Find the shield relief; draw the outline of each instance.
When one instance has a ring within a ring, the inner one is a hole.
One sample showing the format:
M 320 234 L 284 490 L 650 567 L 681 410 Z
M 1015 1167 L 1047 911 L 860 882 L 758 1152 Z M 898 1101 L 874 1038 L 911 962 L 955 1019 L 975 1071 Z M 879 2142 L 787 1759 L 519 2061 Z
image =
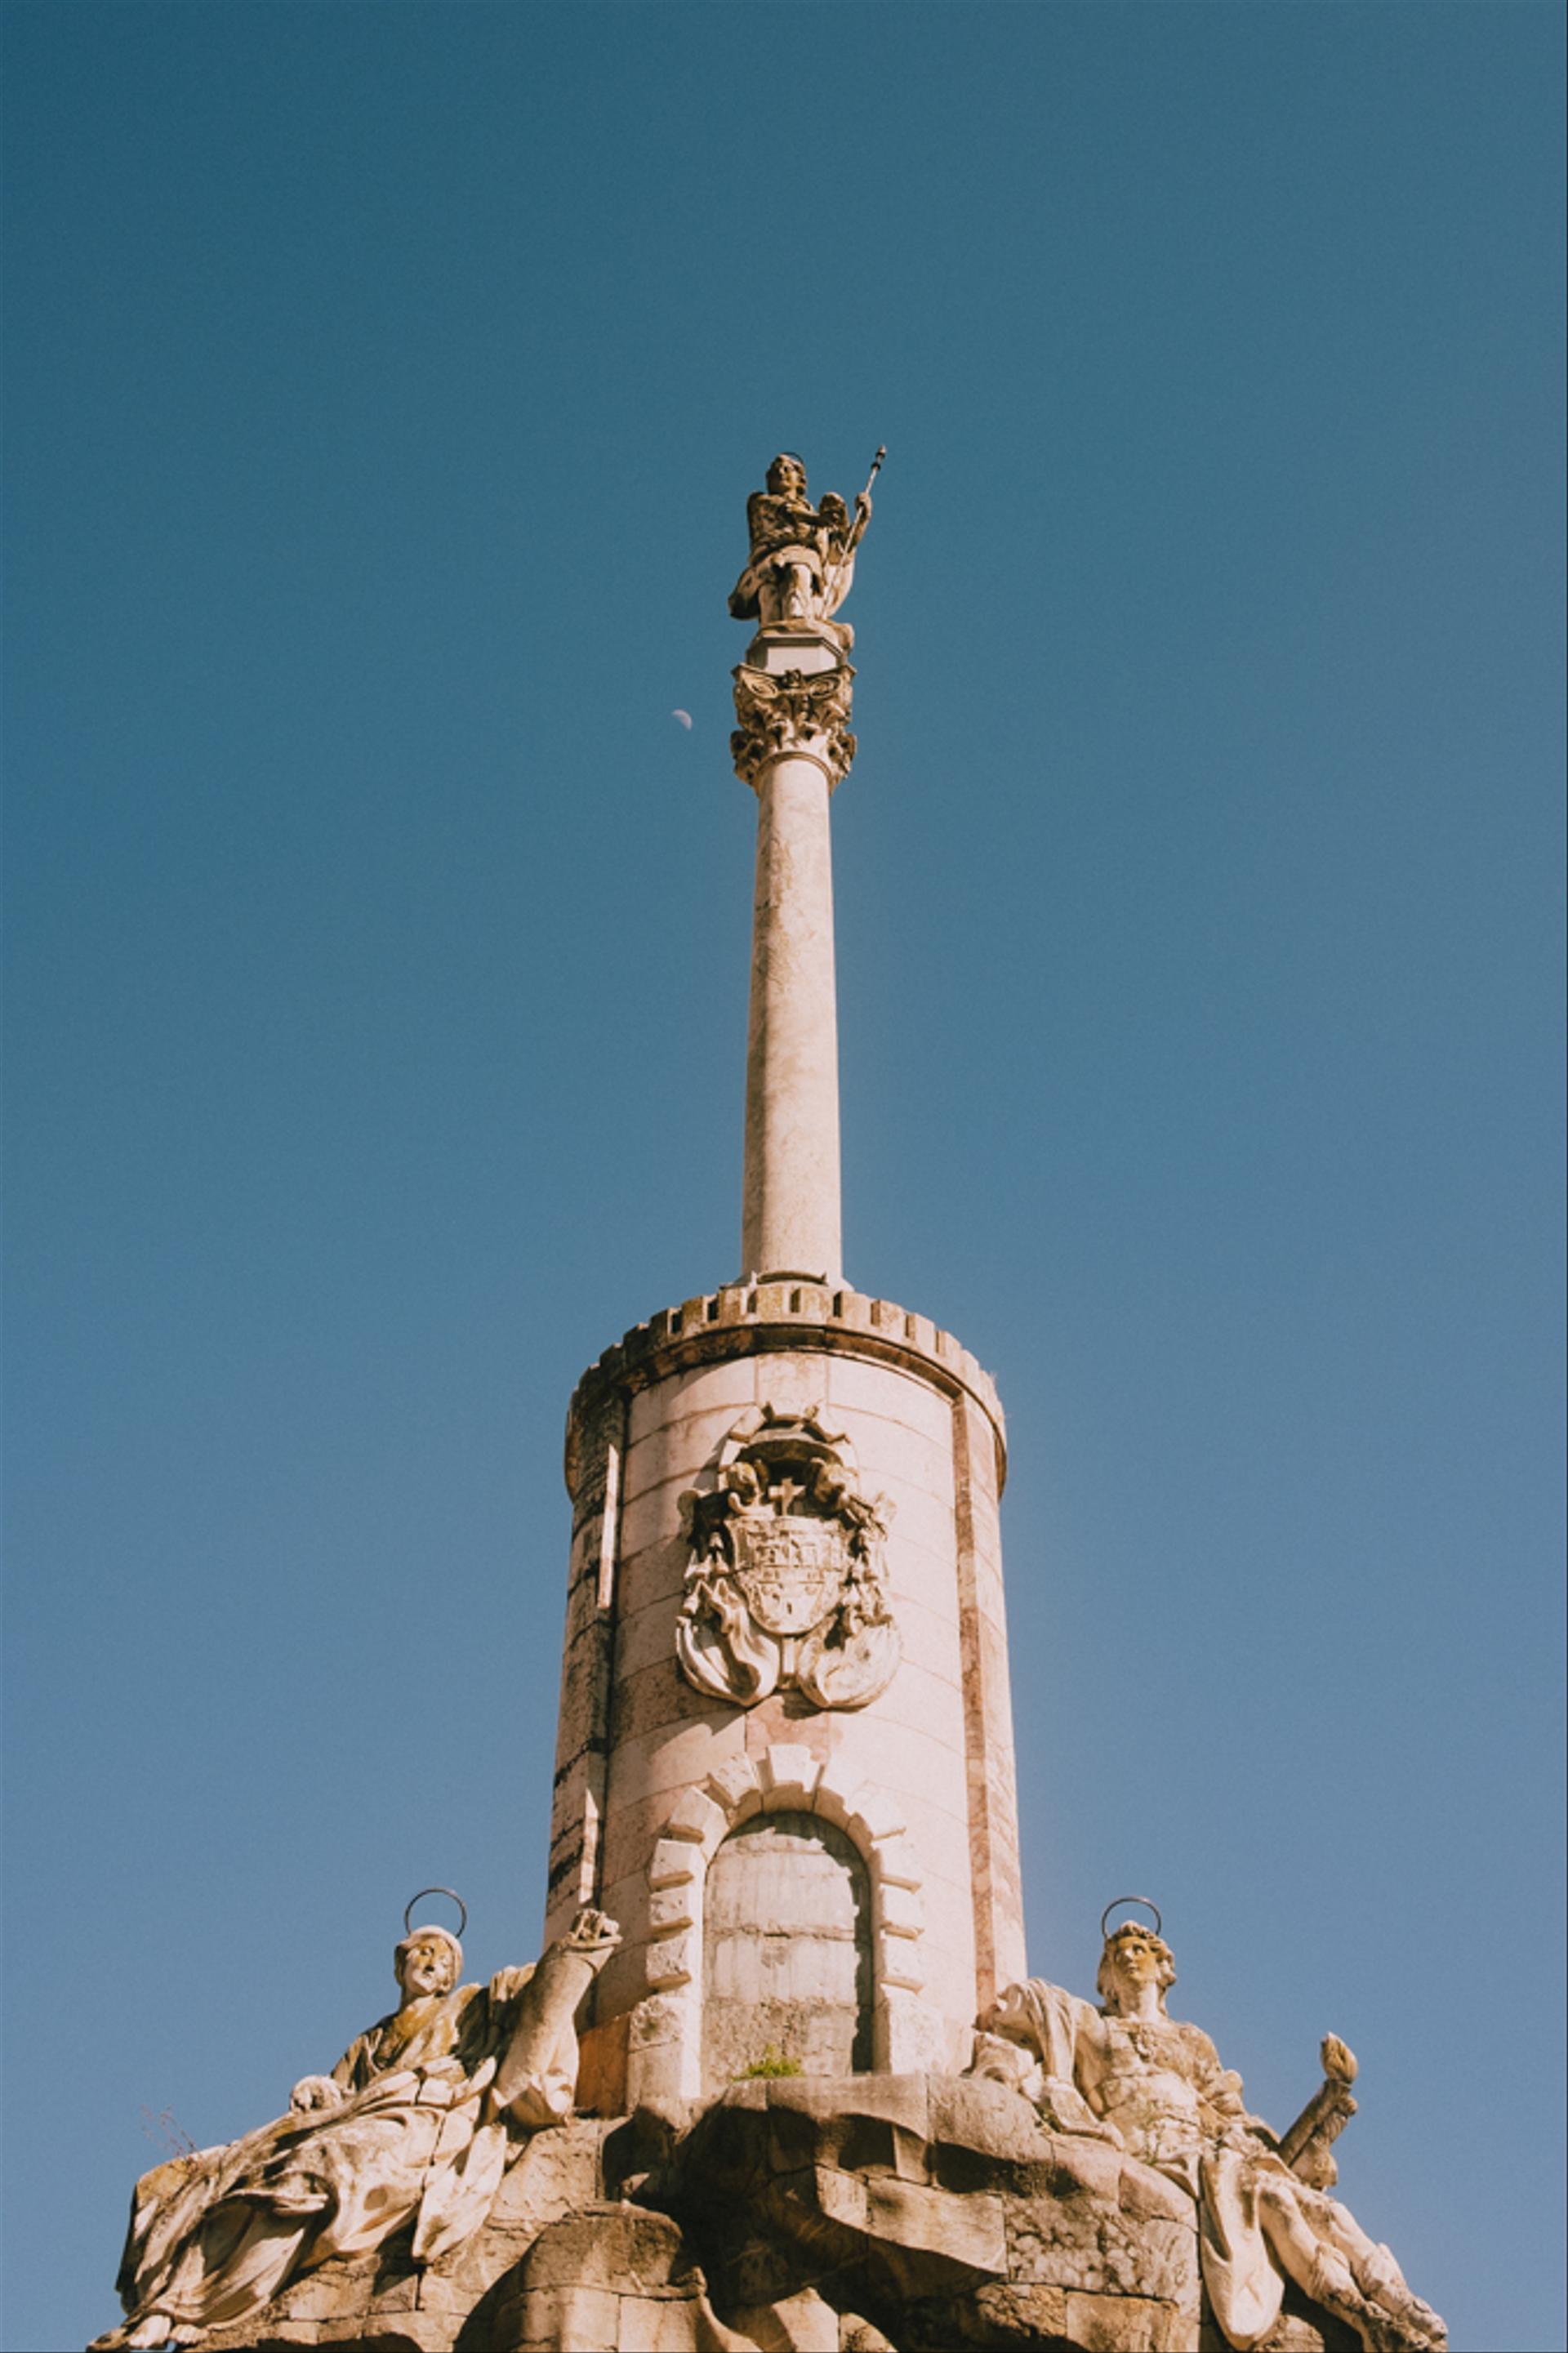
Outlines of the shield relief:
M 756 1513 L 739 1516 L 729 1530 L 733 1549 L 736 1582 L 754 1620 L 766 1632 L 779 1637 L 808 1633 L 839 1603 L 850 1564 L 846 1535 L 839 1523 L 798 1515 Z

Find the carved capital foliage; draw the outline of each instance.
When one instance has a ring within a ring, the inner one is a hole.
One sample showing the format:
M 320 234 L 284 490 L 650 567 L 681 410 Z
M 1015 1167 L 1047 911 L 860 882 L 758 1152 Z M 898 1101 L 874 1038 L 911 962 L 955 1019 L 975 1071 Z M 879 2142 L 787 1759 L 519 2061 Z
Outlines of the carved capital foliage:
M 831 670 L 809 672 L 791 669 L 775 673 L 743 663 L 734 670 L 734 700 L 739 726 L 731 736 L 731 753 L 737 774 L 754 788 L 768 760 L 791 754 L 814 758 L 826 766 L 833 786 L 843 779 L 855 757 L 856 740 L 847 724 L 851 716 L 853 668 L 843 662 Z
M 766 1407 L 740 1422 L 726 1441 L 708 1483 L 680 1498 L 690 1554 L 677 1636 L 678 1662 L 689 1683 L 707 1694 L 749 1706 L 782 1689 L 795 1688 L 818 1708 L 864 1707 L 885 1689 L 899 1663 L 902 1647 L 888 1605 L 884 1549 L 890 1508 L 882 1499 L 868 1500 L 858 1490 L 846 1439 L 828 1435 L 814 1411 L 787 1416 Z

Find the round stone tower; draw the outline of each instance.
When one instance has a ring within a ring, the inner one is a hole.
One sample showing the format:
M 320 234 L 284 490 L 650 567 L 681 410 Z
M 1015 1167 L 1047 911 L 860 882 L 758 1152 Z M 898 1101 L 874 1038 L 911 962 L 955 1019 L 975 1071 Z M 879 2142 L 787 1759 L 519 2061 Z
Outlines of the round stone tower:
M 1025 1969 L 998 1508 L 1005 1465 L 1004 1419 L 992 1382 L 960 1343 L 921 1316 L 849 1289 L 840 1274 L 837 1072 L 828 800 L 852 762 L 850 630 L 837 620 L 870 501 L 809 503 L 799 461 L 782 458 L 748 507 L 752 553 L 730 607 L 760 625 L 735 678 L 734 765 L 760 802 L 746 1106 L 742 1277 L 640 1324 L 584 1375 L 567 1418 L 566 1478 L 574 1510 L 546 1932 L 554 1937 L 585 1903 L 613 1913 L 626 1940 L 602 1976 L 584 2046 L 583 2102 L 614 2115 L 653 2096 L 700 2096 L 749 2073 L 843 2073 L 962 2068 L 976 2011 Z

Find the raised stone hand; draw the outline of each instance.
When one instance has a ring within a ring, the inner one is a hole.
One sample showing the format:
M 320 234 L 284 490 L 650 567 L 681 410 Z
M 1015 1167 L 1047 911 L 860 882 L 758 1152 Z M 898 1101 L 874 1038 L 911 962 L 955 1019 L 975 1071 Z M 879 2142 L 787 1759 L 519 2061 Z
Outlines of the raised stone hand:
M 575 1917 L 565 1941 L 571 1951 L 587 1957 L 595 1957 L 603 1962 L 620 1942 L 619 1925 L 605 1913 L 585 1906 Z

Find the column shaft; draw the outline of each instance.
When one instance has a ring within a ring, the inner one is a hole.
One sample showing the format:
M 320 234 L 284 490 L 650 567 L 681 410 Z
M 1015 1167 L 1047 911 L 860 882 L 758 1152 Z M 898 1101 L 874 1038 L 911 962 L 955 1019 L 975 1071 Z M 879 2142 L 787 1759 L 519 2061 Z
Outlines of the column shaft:
M 750 1007 L 743 1185 L 742 1273 L 804 1272 L 835 1283 L 841 1278 L 839 1115 L 828 779 L 816 759 L 786 755 L 769 760 L 758 776 L 759 815 Z

